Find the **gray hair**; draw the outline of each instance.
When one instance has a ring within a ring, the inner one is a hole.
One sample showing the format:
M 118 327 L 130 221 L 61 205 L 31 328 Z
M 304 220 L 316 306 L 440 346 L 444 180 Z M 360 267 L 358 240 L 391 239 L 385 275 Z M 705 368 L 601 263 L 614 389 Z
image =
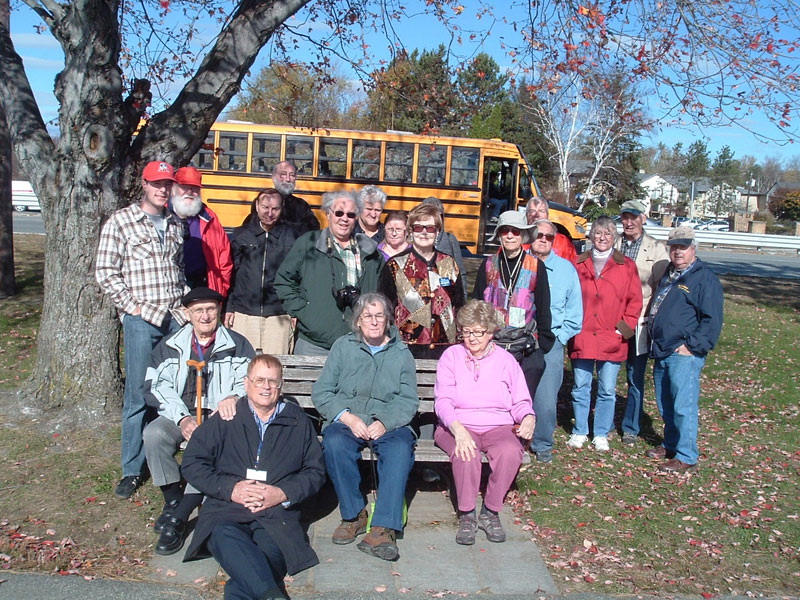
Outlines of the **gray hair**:
M 430 205 L 434 207 L 438 210 L 440 214 L 444 215 L 444 208 L 442 203 L 437 197 L 431 196 L 424 199 L 421 204 Z
M 321 209 L 326 212 L 330 211 L 335 201 L 341 198 L 344 198 L 354 203 L 356 207 L 356 212 L 360 213 L 363 207 L 363 206 L 358 195 L 351 191 L 347 190 L 338 190 L 340 191 L 325 192 L 322 197 L 322 204 Z
M 272 175 L 273 181 L 281 165 L 285 165 L 290 166 L 297 174 L 297 169 L 293 162 L 286 160 L 278 162 L 273 168 Z
M 531 236 L 532 240 L 536 238 L 539 232 L 539 226 L 542 224 L 546 224 L 552 227 L 553 233 L 556 234 L 559 232 L 555 224 L 551 221 L 547 219 L 540 219 L 534 222 L 534 227 L 531 231 Z
M 387 200 L 387 195 L 380 187 L 373 185 L 367 185 L 361 189 L 358 195 L 362 205 L 367 204 L 372 204 L 380 202 L 382 210 L 384 208 Z
M 351 330 L 360 336 L 359 321 L 363 312 L 370 305 L 380 303 L 386 316 L 386 332 L 393 323 L 393 309 L 391 303 L 384 294 L 376 292 L 369 292 L 360 295 L 353 308 L 350 324 Z
M 495 306 L 482 300 L 472 299 L 458 311 L 456 318 L 456 324 L 460 329 L 464 327 L 477 325 L 486 329 L 492 332 L 499 330 L 505 323 L 504 318 L 495 307 Z
M 532 196 L 528 202 L 528 207 L 532 203 L 538 205 L 543 203 L 549 212 L 549 206 L 550 202 L 545 197 L 541 196 Z
M 612 234 L 613 242 L 616 242 L 618 235 L 616 224 L 610 217 L 604 215 L 599 217 L 592 225 L 589 238 L 592 239 L 596 230 L 601 230 L 610 232 Z

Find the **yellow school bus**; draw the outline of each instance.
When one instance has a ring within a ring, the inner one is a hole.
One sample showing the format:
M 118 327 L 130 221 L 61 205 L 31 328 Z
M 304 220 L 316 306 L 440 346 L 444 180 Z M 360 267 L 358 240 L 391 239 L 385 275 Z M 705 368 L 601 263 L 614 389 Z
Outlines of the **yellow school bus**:
M 326 220 L 320 210 L 322 193 L 340 189 L 359 190 L 367 184 L 379 185 L 387 194 L 386 210 L 409 210 L 430 195 L 439 198 L 444 205 L 446 229 L 473 253 L 483 253 L 494 228 L 490 221 L 489 198 L 500 200 L 507 211 L 522 206 L 538 189 L 527 160 L 517 145 L 494 139 L 473 139 L 394 132 L 372 132 L 262 125 L 240 122 L 220 122 L 213 125 L 204 144 L 191 163 L 203 172 L 203 199 L 227 228 L 239 226 L 249 212 L 252 200 L 260 190 L 272 186 L 271 173 L 277 162 L 289 160 L 298 168 L 295 195 L 307 200 L 324 226 Z M 576 242 L 585 241 L 585 218 L 564 207 L 551 209 L 551 218 L 563 232 Z

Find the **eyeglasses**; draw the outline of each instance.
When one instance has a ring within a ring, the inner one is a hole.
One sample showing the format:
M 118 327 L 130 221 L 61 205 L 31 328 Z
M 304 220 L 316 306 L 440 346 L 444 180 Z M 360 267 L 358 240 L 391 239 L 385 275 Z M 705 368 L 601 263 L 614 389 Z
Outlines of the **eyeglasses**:
M 498 229 L 498 234 L 501 236 L 505 236 L 509 234 L 509 233 L 515 236 L 521 236 L 521 231 L 514 227 L 508 226 L 504 226 Z
M 614 236 L 613 232 L 600 230 L 599 231 L 593 232 L 592 236 L 596 238 L 613 238 Z
M 487 334 L 488 330 L 489 329 L 475 330 L 462 329 L 460 332 L 460 336 L 464 339 L 470 337 L 474 338 L 478 338 L 482 337 Z
M 248 376 L 247 378 L 255 388 L 260 389 L 266 386 L 271 389 L 277 389 L 281 388 L 282 384 L 282 380 L 278 379 L 269 378 L 261 377 L 251 378 Z
M 219 306 L 213 306 L 215 307 L 195 308 L 189 309 L 188 312 L 194 316 L 209 315 L 214 315 L 218 313 L 220 309 Z
M 404 228 L 387 228 L 385 229 L 386 233 L 394 235 L 401 235 L 406 233 L 406 229 Z
M 420 233 L 424 232 L 430 234 L 436 233 L 437 229 L 435 225 L 413 225 L 411 230 L 415 233 Z
M 370 314 L 362 313 L 360 318 L 365 321 L 371 321 L 380 323 L 386 321 L 386 315 L 382 313 L 376 314 Z
M 347 212 L 340 210 L 335 210 L 337 211 L 333 211 L 333 215 L 338 218 L 342 218 L 341 217 L 346 215 L 348 219 L 354 219 L 357 217 L 357 213 L 353 212 Z
M 544 239 L 550 242 L 553 242 L 555 238 L 555 235 L 553 234 L 538 233 L 536 237 L 537 240 Z
M 284 179 L 296 179 L 296 172 L 292 171 L 280 171 L 275 175 L 279 178 Z

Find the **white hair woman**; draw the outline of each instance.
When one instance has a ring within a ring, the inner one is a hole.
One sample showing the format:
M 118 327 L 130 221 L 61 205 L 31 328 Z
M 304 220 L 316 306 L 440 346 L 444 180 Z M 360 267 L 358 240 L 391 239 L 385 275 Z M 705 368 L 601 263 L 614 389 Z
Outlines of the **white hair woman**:
M 616 381 L 621 362 L 627 358 L 628 348 L 627 340 L 633 336 L 642 306 L 642 295 L 640 281 L 635 263 L 613 248 L 617 235 L 616 225 L 609 217 L 601 216 L 592 226 L 589 238 L 592 243 L 592 249 L 580 255 L 576 261 L 583 302 L 583 320 L 582 331 L 569 341 L 569 354 L 572 364 L 574 380 L 572 393 L 575 422 L 568 446 L 581 449 L 588 440 L 592 379 L 596 367 L 598 380 L 598 391 L 594 417 L 593 445 L 597 451 L 609 451 L 608 433 L 612 430 L 616 396 Z
M 395 534 L 403 529 L 403 504 L 407 479 L 414 462 L 415 437 L 409 424 L 419 408 L 414 360 L 393 324 L 391 306 L 383 294 L 367 293 L 360 296 L 353 309 L 352 332 L 334 342 L 319 379 L 312 385 L 312 400 L 323 419 L 323 448 L 327 469 L 337 494 L 342 521 L 333 534 L 333 544 L 349 544 L 365 531 L 367 520 L 366 500 L 360 490 L 361 479 L 358 464 L 362 449 L 369 445 L 377 455 L 378 497 L 371 520 L 371 529 L 357 547 L 364 552 L 385 560 L 395 560 L 399 555 Z
M 348 321 L 352 314 L 352 307 L 360 294 L 376 291 L 379 274 L 383 266 L 383 260 L 375 242 L 363 234 L 355 234 L 354 229 L 360 206 L 358 197 L 348 190 L 324 193 L 322 206 L 328 216 L 328 227 L 320 231 L 308 232 L 297 239 L 276 274 L 274 286 L 285 310 L 297 320 L 298 339 L 295 345 L 295 354 L 326 355 L 335 340 L 348 332 Z
M 361 208 L 355 229 L 356 233 L 362 233 L 371 238 L 378 244 L 384 239 L 384 226 L 380 220 L 387 199 L 387 195 L 380 187 L 373 185 L 367 185 L 360 191 L 358 196 L 361 204 Z

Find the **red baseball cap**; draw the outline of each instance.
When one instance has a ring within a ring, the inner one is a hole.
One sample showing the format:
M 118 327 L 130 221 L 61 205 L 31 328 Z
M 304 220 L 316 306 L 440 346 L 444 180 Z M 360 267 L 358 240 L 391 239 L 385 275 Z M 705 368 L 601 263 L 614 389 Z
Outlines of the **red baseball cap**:
M 175 174 L 175 179 L 178 184 L 183 185 L 202 187 L 202 174 L 195 168 L 191 166 L 179 168 Z
M 146 165 L 142 173 L 142 179 L 149 182 L 167 180 L 175 182 L 174 169 L 169 163 L 161 161 L 152 161 Z

